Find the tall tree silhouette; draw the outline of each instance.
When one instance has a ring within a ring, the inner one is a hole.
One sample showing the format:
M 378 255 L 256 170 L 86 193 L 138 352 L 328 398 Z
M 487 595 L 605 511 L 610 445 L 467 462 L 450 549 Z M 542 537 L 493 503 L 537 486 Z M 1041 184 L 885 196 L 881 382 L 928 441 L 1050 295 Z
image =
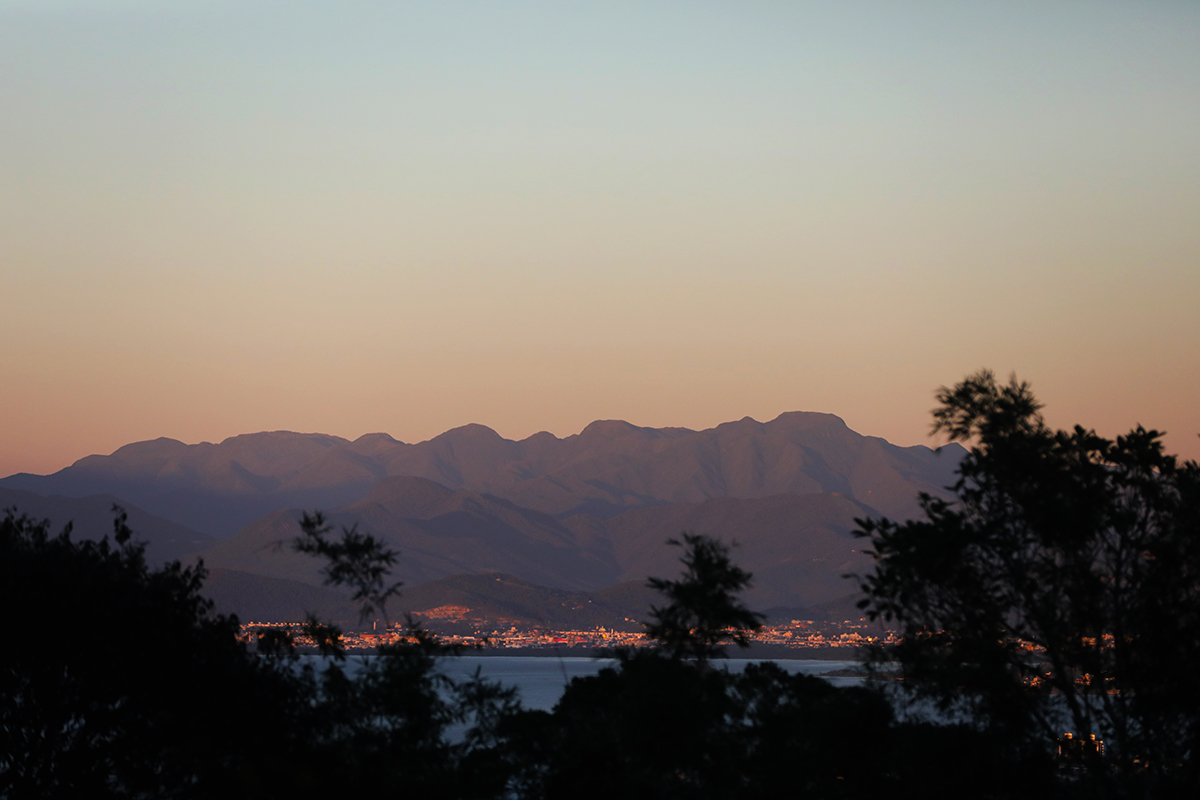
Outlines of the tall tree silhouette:
M 646 631 L 663 646 L 616 652 L 617 664 L 593 676 L 573 679 L 552 713 L 532 712 L 510 716 L 504 727 L 514 762 L 514 787 L 519 797 L 582 800 L 621 797 L 692 798 L 865 797 L 896 789 L 890 777 L 893 715 L 885 697 L 866 688 L 837 688 L 817 677 L 790 674 L 774 664 L 749 665 L 741 672 L 713 668 L 710 662 L 727 642 L 746 643 L 748 631 L 761 626 L 761 617 L 737 602 L 736 593 L 747 585 L 751 576 L 731 562 L 728 547 L 709 537 L 687 533 L 669 543 L 683 548 L 684 574 L 677 580 L 653 579 L 650 584 L 664 593 L 665 604 L 655 607 Z M 871 758 L 860 757 L 865 742 L 871 743 Z
M 1068 432 L 1047 427 L 1029 385 L 1014 379 L 1003 385 L 987 370 L 939 391 L 934 430 L 972 445 L 962 462 L 953 503 L 923 495 L 924 521 L 860 520 L 860 535 L 870 538 L 877 566 L 862 582 L 870 617 L 896 621 L 903 632 L 902 643 L 875 658 L 900 661 L 907 685 L 947 710 L 958 709 L 1015 744 L 1046 750 L 1067 730 L 1104 740 L 1108 757 L 1087 759 L 1093 781 L 1115 791 L 1123 784 L 1158 787 L 1157 791 L 1200 785 L 1200 684 L 1193 675 L 1200 660 L 1200 467 L 1163 453 L 1160 433 L 1140 427 L 1111 441 L 1079 426 Z
M 462 647 L 444 645 L 409 618 L 397 641 L 379 646 L 373 659 L 358 660 L 352 673 L 345 665 L 339 630 L 310 615 L 304 630 L 315 638 L 322 652 L 336 657 L 325 665 L 312 701 L 322 727 L 318 735 L 324 762 L 336 766 L 325 785 L 330 792 L 370 795 L 393 794 L 398 786 L 416 796 L 480 798 L 500 796 L 508 782 L 509 767 L 500 753 L 497 728 L 502 720 L 518 712 L 517 692 L 476 675 L 466 680 L 453 680 L 438 668 L 442 659 L 459 655 Z M 400 590 L 400 582 L 389 582 L 391 569 L 400 555 L 370 533 L 360 532 L 357 526 L 344 527 L 336 534 L 321 512 L 304 513 L 292 549 L 322 559 L 326 583 L 349 588 L 360 605 L 360 622 L 378 613 L 387 621 L 386 604 Z
M 684 532 L 679 540 L 670 538 L 667 544 L 685 549 L 680 559 L 685 569 L 684 574 L 677 580 L 650 577 L 648 586 L 661 592 L 667 602 L 650 608 L 651 621 L 644 624 L 647 636 L 657 641 L 673 658 L 694 658 L 703 665 L 713 658 L 724 656 L 724 644 L 733 643 L 743 648 L 749 645 L 748 634 L 762 627 L 763 615 L 749 610 L 737 600 L 737 594 L 749 586 L 752 575 L 731 562 L 729 547 L 708 536 Z

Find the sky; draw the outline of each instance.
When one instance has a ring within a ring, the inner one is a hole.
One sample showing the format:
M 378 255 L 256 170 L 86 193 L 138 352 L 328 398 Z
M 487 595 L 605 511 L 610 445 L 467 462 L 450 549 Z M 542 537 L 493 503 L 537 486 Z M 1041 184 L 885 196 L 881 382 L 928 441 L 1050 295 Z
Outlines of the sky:
M 55 471 L 84 456 L 160 435 L 196 443 L 264 429 L 321 432 L 352 438 L 376 430 L 417 442 L 464 423 L 484 423 L 508 438 L 577 432 L 595 418 L 695 428 L 801 410 L 837 413 L 855 430 L 903 445 L 927 444 L 935 390 L 983 367 L 1031 381 L 1053 426 L 1082 424 L 1110 437 L 1140 424 L 1166 431 L 1167 450 L 1200 459 L 1200 2 L 610 2 L 606 3 L 0 0 L 0 474 Z

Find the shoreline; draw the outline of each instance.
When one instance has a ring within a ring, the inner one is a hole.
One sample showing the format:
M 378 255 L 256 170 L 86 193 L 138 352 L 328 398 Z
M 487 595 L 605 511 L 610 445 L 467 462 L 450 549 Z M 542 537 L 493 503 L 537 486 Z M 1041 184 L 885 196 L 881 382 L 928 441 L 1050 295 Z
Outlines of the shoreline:
M 823 661 L 858 661 L 859 648 L 826 647 L 820 648 L 791 648 L 779 646 L 760 645 L 741 650 L 728 651 L 724 659 L 713 659 L 717 662 L 737 659 L 755 661 L 772 660 Z M 592 647 L 573 646 L 567 647 L 521 648 L 465 648 L 460 655 L 487 658 L 565 658 L 603 659 L 607 657 L 604 650 Z M 375 651 L 369 651 L 364 648 L 356 648 L 345 651 L 348 658 L 358 655 L 373 655 Z M 303 655 L 319 655 L 317 648 L 296 647 L 296 653 Z

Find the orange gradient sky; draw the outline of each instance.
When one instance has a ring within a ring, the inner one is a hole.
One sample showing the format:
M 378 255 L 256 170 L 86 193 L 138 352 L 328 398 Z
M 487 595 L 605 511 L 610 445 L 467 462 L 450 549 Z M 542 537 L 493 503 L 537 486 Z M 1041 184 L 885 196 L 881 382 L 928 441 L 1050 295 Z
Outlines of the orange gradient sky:
M 749 415 L 764 421 L 790 409 L 834 412 L 856 430 L 906 445 L 926 442 L 934 390 L 984 366 L 1031 380 L 1053 425 L 1081 423 L 1113 436 L 1139 423 L 1167 430 L 1169 450 L 1200 458 L 1200 5 L 1193 3 L 618 3 L 583 11 L 549 3 L 158 3 L 151 2 L 0 2 L 0 474 L 56 471 L 80 457 L 161 435 L 194 442 L 261 430 L 321 431 L 351 438 L 378 430 L 410 442 L 474 421 L 517 439 L 543 429 L 566 436 L 597 418 L 700 428 Z

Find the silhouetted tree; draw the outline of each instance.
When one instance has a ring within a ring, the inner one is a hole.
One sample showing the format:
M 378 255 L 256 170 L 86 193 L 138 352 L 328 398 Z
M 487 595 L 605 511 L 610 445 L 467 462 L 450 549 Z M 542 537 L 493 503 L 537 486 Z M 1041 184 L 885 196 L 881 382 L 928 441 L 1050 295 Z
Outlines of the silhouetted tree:
M 119 509 L 111 541 L 72 541 L 69 528 L 51 537 L 47 525 L 9 512 L 0 523 L 0 606 L 11 615 L 8 640 L 0 659 L 0 799 L 109 797 L 260 798 L 410 793 L 430 797 L 502 797 L 510 768 L 499 751 L 498 725 L 517 710 L 514 692 L 481 679 L 453 681 L 437 669 L 438 659 L 453 652 L 413 625 L 402 642 L 380 648 L 377 658 L 350 661 L 344 656 L 337 629 L 311 618 L 305 627 L 331 659 L 300 656 L 290 635 L 263 635 L 254 654 L 238 638 L 238 619 L 212 613 L 212 603 L 200 594 L 205 570 L 173 563 L 157 571 L 149 568 Z M 367 537 L 345 537 L 336 546 L 316 549 L 343 583 L 368 589 L 360 598 L 379 611 L 390 592 L 375 565 L 394 556 Z M 316 515 L 307 518 L 318 531 L 323 521 Z
M 669 539 L 667 544 L 685 548 L 681 560 L 686 570 L 679 580 L 649 578 L 648 586 L 661 592 L 668 603 L 650 608 L 651 621 L 644 624 L 647 636 L 655 640 L 674 658 L 694 658 L 703 665 L 710 659 L 723 656 L 725 643 L 734 643 L 744 648 L 749 645 L 748 633 L 762 628 L 763 616 L 748 609 L 736 599 L 736 595 L 750 584 L 751 574 L 732 564 L 728 546 L 708 536 L 684 532 L 681 540 Z
M 1200 683 L 1193 674 L 1200 663 L 1200 467 L 1164 454 L 1158 432 L 1137 428 L 1113 442 L 1079 426 L 1070 432 L 1050 430 L 1028 385 L 1012 379 L 1005 386 L 986 370 L 939 391 L 934 430 L 972 445 L 961 464 L 953 503 L 922 495 L 925 521 L 859 520 L 862 536 L 870 537 L 876 566 L 862 584 L 869 616 L 897 622 L 904 638 L 897 647 L 876 653 L 876 661 L 899 661 L 907 685 L 948 713 L 959 712 L 1014 746 L 1046 752 L 1064 731 L 1097 736 L 1106 743 L 1108 759 L 1088 759 L 1094 788 L 1115 791 L 1185 792 L 1200 784 Z
M 502 720 L 520 710 L 515 691 L 478 675 L 466 680 L 453 680 L 437 668 L 442 659 L 459 655 L 463 648 L 442 644 L 409 618 L 399 641 L 379 647 L 375 655 L 346 666 L 339 630 L 310 616 L 303 629 L 317 640 L 322 653 L 334 657 L 318 672 L 312 702 L 319 723 L 318 740 L 322 763 L 337 766 L 327 773 L 324 788 L 331 793 L 379 796 L 399 793 L 425 797 L 482 798 L 501 797 L 508 783 L 509 765 L 500 750 L 498 730 Z M 377 613 L 386 619 L 386 602 L 398 593 L 401 583 L 388 583 L 390 569 L 400 555 L 370 534 L 344 525 L 336 535 L 321 512 L 305 513 L 300 521 L 301 535 L 291 542 L 294 550 L 322 558 L 326 583 L 354 589 L 353 599 L 360 602 L 360 622 Z M 286 657 L 297 659 L 290 644 Z
M 746 631 L 761 626 L 761 617 L 737 603 L 735 593 L 746 586 L 751 576 L 730 562 L 728 548 L 709 537 L 688 534 L 670 544 L 684 547 L 684 575 L 677 581 L 654 579 L 650 584 L 664 593 L 669 603 L 653 609 L 648 631 L 664 647 L 616 651 L 617 665 L 592 676 L 573 679 L 552 713 L 528 712 L 509 716 L 502 726 L 513 762 L 512 790 L 522 798 L 586 800 L 617 797 L 761 799 L 787 797 L 863 797 L 896 787 L 891 777 L 892 710 L 881 693 L 863 688 L 836 688 L 820 678 L 789 674 L 774 664 L 749 665 L 742 673 L 710 668 L 708 660 L 719 654 L 723 642 L 746 642 Z
M 312 764 L 302 731 L 311 730 L 303 677 L 249 655 L 237 638 L 237 619 L 216 614 L 199 592 L 205 570 L 175 563 L 154 571 L 146 566 L 142 545 L 133 541 L 122 511 L 116 510 L 113 540 L 72 541 L 69 527 L 52 537 L 47 524 L 8 512 L 0 524 L 0 605 L 8 615 L 8 632 L 0 661 L 0 798 L 249 796 L 302 791 Z
M 360 623 L 377 613 L 386 617 L 386 603 L 399 592 L 402 582 L 387 584 L 387 579 L 398 556 L 397 552 L 387 547 L 372 535 L 360 533 L 356 525 L 342 528 L 340 537 L 328 538 L 333 529 L 327 522 L 322 512 L 303 513 L 300 525 L 302 534 L 292 542 L 293 550 L 322 558 L 325 563 L 322 569 L 327 585 L 349 586 L 355 590 L 351 600 L 360 603 Z

